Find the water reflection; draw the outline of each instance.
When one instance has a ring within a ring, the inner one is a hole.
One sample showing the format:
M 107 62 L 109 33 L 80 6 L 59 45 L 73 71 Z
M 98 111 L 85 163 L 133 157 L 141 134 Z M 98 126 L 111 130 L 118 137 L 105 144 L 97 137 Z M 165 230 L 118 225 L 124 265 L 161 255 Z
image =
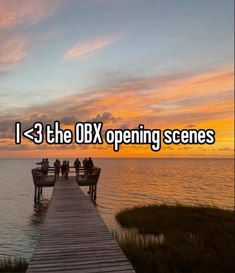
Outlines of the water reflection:
M 34 211 L 30 219 L 31 221 L 31 225 L 34 226 L 40 226 L 44 221 L 48 207 L 49 207 L 49 200 L 45 198 L 43 198 L 39 203 L 35 203 L 34 206 Z
M 96 205 L 99 212 L 110 229 L 119 229 L 114 216 L 116 212 L 123 208 L 146 204 L 160 203 L 207 204 L 229 209 L 233 209 L 234 201 L 234 197 L 233 180 L 234 176 L 233 168 L 233 160 L 225 159 L 94 159 L 95 165 L 102 168 L 98 186 Z M 23 257 L 30 258 L 40 233 L 40 227 L 44 220 L 51 196 L 52 188 L 47 188 L 43 190 L 43 198 L 41 202 L 34 206 L 33 198 L 34 194 L 34 187 L 30 170 L 39 159 L 5 159 L 0 161 L 0 250 L 0 259 L 4 257 L 25 256 Z M 87 188 L 83 188 L 84 192 L 87 192 Z M 50 162 L 55 161 L 50 158 Z

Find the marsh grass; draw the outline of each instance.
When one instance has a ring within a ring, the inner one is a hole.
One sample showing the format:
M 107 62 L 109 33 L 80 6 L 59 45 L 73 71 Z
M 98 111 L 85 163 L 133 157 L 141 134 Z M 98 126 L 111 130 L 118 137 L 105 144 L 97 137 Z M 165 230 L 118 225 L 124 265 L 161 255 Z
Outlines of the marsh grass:
M 26 259 L 22 258 L 16 258 L 12 259 L 10 258 L 8 259 L 0 260 L 0 272 L 17 272 L 21 273 L 22 272 L 26 272 L 28 265 L 28 263 Z
M 198 206 L 194 207 L 177 205 L 172 206 L 164 205 L 153 205 L 149 206 L 137 207 L 130 209 L 125 209 L 117 214 L 116 218 L 125 231 L 113 235 L 133 265 L 137 273 L 170 273 L 175 272 L 184 273 L 208 273 L 233 273 L 235 268 L 234 262 L 235 258 L 235 244 L 234 240 L 235 232 L 234 211 L 225 210 L 212 207 Z
M 133 244 L 143 247 L 147 247 L 150 245 L 164 244 L 164 237 L 162 234 L 158 235 L 146 234 L 140 234 L 137 229 L 133 228 L 130 229 L 125 229 L 122 231 L 113 231 L 112 233 L 115 240 L 121 242 L 128 242 L 129 244 Z

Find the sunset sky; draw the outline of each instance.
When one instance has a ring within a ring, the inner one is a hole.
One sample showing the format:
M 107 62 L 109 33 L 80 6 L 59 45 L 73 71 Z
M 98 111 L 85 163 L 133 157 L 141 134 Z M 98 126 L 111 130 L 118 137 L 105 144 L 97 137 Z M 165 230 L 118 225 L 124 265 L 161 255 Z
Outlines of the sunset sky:
M 86 156 L 101 157 L 233 157 L 234 106 L 233 99 L 234 68 L 233 63 L 234 54 L 233 27 L 234 0 L 152 0 L 82 0 L 0 0 L 0 157 L 82 157 Z M 104 128 L 134 128 L 143 123 L 146 128 L 171 129 L 177 128 L 214 129 L 216 133 L 216 143 L 212 145 L 180 145 L 162 146 L 161 152 L 152 152 L 148 145 L 122 145 L 119 153 L 114 153 L 108 144 L 100 145 L 35 145 L 28 140 L 24 140 L 21 145 L 14 145 L 14 126 L 16 121 L 21 121 L 24 128 L 31 127 L 35 121 L 51 123 L 55 120 L 60 120 L 64 128 L 70 128 L 78 121 L 104 121 Z

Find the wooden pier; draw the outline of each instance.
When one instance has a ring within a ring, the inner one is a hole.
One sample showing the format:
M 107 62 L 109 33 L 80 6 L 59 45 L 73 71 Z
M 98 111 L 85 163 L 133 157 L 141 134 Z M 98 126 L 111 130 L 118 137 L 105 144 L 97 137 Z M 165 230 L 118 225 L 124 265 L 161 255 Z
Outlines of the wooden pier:
M 73 273 L 77 272 L 82 273 L 101 273 L 105 272 L 134 273 L 135 271 L 118 245 L 113 239 L 108 229 L 91 201 L 81 190 L 76 181 L 75 175 L 67 180 L 57 180 L 55 183 L 51 200 L 41 232 L 35 250 L 26 273 L 35 273 L 46 272 L 50 273 L 54 272 L 63 273 L 61 272 Z

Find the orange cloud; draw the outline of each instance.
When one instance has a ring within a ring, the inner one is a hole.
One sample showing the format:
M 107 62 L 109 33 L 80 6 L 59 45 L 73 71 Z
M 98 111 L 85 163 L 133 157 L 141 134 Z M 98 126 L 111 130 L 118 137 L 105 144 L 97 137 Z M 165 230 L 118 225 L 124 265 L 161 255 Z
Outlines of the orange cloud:
M 102 39 L 98 39 L 93 41 L 87 42 L 79 43 L 67 51 L 64 56 L 64 60 L 72 60 L 80 58 L 82 56 L 86 55 L 91 54 L 98 50 L 108 46 L 116 41 L 117 38 L 104 38 Z
M 149 92 L 150 96 L 148 97 L 152 100 L 156 100 L 158 99 L 162 102 L 160 103 L 190 98 L 194 98 L 198 97 L 199 98 L 207 96 L 214 96 L 222 93 L 226 90 L 231 91 L 233 87 L 233 67 L 228 67 L 214 71 L 210 71 L 196 75 L 191 76 L 180 79 L 167 82 L 162 86 L 157 87 L 151 92 Z
M 120 82 L 99 90 L 86 94 L 63 97 L 51 103 L 35 106 L 24 110 L 24 112 L 10 111 L 18 113 L 17 120 L 20 119 L 25 126 L 30 126 L 35 121 L 49 122 L 56 119 L 63 121 L 65 127 L 70 127 L 77 121 L 97 120 L 101 118 L 104 123 L 104 130 L 108 128 L 133 128 L 142 122 L 146 128 L 158 128 L 163 130 L 167 128 L 195 128 L 206 129 L 211 128 L 216 131 L 216 142 L 214 145 L 196 146 L 177 146 L 163 147 L 159 153 L 152 153 L 148 146 L 141 146 L 132 145 L 122 146 L 118 154 L 112 152 L 112 147 L 106 145 L 98 147 L 88 146 L 84 148 L 74 145 L 68 149 L 62 146 L 57 149 L 51 147 L 43 146 L 43 151 L 30 143 L 17 151 L 17 154 L 26 156 L 39 155 L 46 152 L 49 156 L 68 156 L 75 157 L 77 148 L 82 156 L 86 156 L 88 152 L 92 156 L 153 156 L 214 157 L 233 156 L 233 111 L 234 107 L 233 100 L 233 69 L 230 67 L 198 74 L 199 75 L 189 75 L 176 79 L 172 77 L 166 77 L 163 81 L 155 80 L 160 78 L 158 77 L 146 78 Z M 3 133 L 7 136 L 10 129 L 10 124 L 13 124 L 14 118 L 0 122 L 0 128 L 4 129 Z M 14 153 L 13 145 L 7 152 Z M 48 113 L 43 116 L 42 113 Z
M 8 29 L 25 23 L 29 24 L 33 24 L 38 22 L 54 14 L 65 2 L 61 0 L 54 1 L 42 0 L 20 0 L 22 1 L 14 0 L 0 0 L 0 29 Z

